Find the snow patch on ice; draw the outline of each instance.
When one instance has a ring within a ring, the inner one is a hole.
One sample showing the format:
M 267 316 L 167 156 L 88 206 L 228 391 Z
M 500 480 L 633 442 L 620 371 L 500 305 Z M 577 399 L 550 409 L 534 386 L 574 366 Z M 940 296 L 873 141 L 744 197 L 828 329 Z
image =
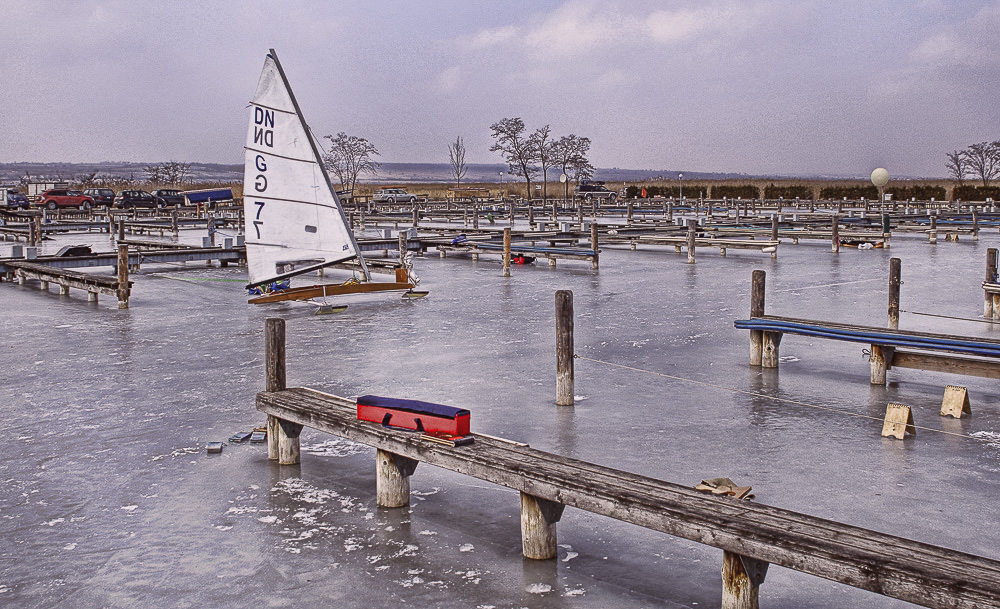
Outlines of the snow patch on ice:
M 525 587 L 525 591 L 532 594 L 544 594 L 552 591 L 552 586 L 547 584 L 539 583 L 535 583 L 529 585 Z
M 469 543 L 465 543 L 467 544 L 462 544 L 459 548 L 460 553 L 461 552 L 470 552 L 474 551 L 474 545 Z
M 315 444 L 305 445 L 301 447 L 301 451 L 317 456 L 336 457 L 346 457 L 359 454 L 366 454 L 373 451 L 371 447 L 344 439 L 338 438 L 334 438 Z

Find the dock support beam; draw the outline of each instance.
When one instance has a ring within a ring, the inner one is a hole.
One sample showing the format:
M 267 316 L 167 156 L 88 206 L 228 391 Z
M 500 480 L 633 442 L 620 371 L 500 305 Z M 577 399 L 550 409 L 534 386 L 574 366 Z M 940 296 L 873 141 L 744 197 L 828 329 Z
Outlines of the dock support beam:
M 530 559 L 545 560 L 556 558 L 558 553 L 556 524 L 561 518 L 565 505 L 521 492 L 521 523 L 523 556 Z
M 598 234 L 598 227 L 596 222 L 591 223 L 591 231 L 590 233 L 592 250 L 594 254 L 591 263 L 591 270 L 599 270 L 599 257 Z
M 752 275 L 750 318 L 760 317 L 764 314 L 765 294 L 765 271 L 761 270 L 754 270 Z M 757 330 L 750 330 L 750 365 L 755 366 L 762 366 L 763 339 L 763 331 Z
M 129 300 L 130 294 L 129 281 L 128 244 L 122 244 L 118 246 L 117 267 L 118 286 L 117 291 L 119 309 L 125 309 L 129 308 Z
M 511 277 L 511 227 L 505 227 L 503 233 L 503 256 L 502 261 L 503 277 Z
M 695 263 L 695 240 L 696 234 L 695 229 L 697 221 L 690 218 L 687 222 L 687 262 L 691 264 Z
M 377 449 L 376 460 L 376 487 L 377 505 L 381 507 L 396 508 L 408 505 L 410 497 L 410 478 L 419 462 L 381 449 Z
M 722 571 L 723 589 L 721 605 L 722 609 L 759 609 L 759 587 L 766 575 L 768 563 L 745 557 L 731 551 L 724 551 Z
M 574 406 L 574 327 L 573 294 L 570 290 L 558 290 L 555 295 L 556 323 L 556 361 L 557 365 L 556 382 L 556 405 L 561 406 Z
M 891 329 L 898 329 L 899 323 L 900 290 L 901 280 L 901 259 L 894 257 L 890 259 L 889 288 L 888 315 L 888 327 Z
M 840 248 L 839 225 L 839 218 L 837 214 L 832 215 L 832 253 L 839 253 Z
M 998 252 L 997 248 L 988 248 L 986 260 L 986 272 L 985 283 L 997 283 Z M 997 313 L 994 304 L 994 295 L 987 291 L 984 291 L 984 317 L 989 318 L 995 318 Z
M 284 391 L 286 387 L 285 321 L 280 318 L 268 318 L 265 322 L 265 345 L 266 391 L 271 392 Z M 267 426 L 268 456 L 269 460 L 276 460 L 283 465 L 298 464 L 300 457 L 299 434 L 302 426 L 285 421 L 269 415 Z

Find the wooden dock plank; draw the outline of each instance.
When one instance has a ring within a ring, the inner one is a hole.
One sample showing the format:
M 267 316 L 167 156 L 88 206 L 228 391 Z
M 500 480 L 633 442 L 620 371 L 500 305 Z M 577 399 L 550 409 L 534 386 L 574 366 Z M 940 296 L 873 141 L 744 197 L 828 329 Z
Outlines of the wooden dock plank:
M 700 493 L 690 488 L 481 436 L 472 445 L 449 449 L 423 441 L 415 434 L 393 430 L 357 420 L 353 401 L 300 388 L 257 395 L 257 408 L 276 417 L 354 440 L 389 452 L 503 485 L 544 499 L 582 509 L 875 592 L 931 607 L 1000 607 L 1000 562 L 769 506 Z

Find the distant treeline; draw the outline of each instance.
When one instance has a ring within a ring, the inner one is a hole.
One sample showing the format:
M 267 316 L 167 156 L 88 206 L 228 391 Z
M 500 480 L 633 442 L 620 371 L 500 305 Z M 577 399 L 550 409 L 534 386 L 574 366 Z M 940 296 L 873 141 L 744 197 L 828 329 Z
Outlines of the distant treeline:
M 805 184 L 793 184 L 777 185 L 773 183 L 763 187 L 750 184 L 717 184 L 711 185 L 699 184 L 683 185 L 684 198 L 739 199 L 760 199 L 763 193 L 763 198 L 770 200 L 810 200 L 816 198 L 824 200 L 846 199 L 851 200 L 879 200 L 878 188 L 870 184 L 838 184 L 827 186 L 813 186 Z M 949 190 L 943 185 L 889 185 L 885 187 L 885 193 L 895 200 L 941 201 L 948 200 Z M 626 198 L 648 198 L 655 197 L 680 198 L 679 185 L 643 184 L 628 186 L 625 193 Z M 954 200 L 981 201 L 988 199 L 1000 200 L 1000 187 L 992 186 L 988 187 L 965 185 L 955 187 L 951 195 Z

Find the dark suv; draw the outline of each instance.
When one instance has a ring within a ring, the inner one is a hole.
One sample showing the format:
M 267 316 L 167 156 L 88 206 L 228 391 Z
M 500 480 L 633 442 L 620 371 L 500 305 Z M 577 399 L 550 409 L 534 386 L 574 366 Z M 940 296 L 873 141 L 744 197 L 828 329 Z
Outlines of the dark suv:
M 96 205 L 101 206 L 111 206 L 113 202 L 115 195 L 114 191 L 108 188 L 87 188 L 82 193 L 91 197 L 92 197 Z
M 114 197 L 113 207 L 123 209 L 130 209 L 136 207 L 157 208 L 161 208 L 165 206 L 162 200 L 143 190 L 122 190 Z
M 37 204 L 50 210 L 67 207 L 76 207 L 82 210 L 89 210 L 94 204 L 94 199 L 77 190 L 59 189 L 51 189 L 42 193 L 39 198 Z
M 162 200 L 165 205 L 172 206 L 176 205 L 182 207 L 185 203 L 185 197 L 179 190 L 173 189 L 159 189 L 152 192 L 153 196 Z
M 607 188 L 603 181 L 598 181 L 584 180 L 579 183 L 575 190 L 575 197 L 589 200 L 595 198 L 601 199 L 605 198 L 613 202 L 617 197 L 617 193 Z

